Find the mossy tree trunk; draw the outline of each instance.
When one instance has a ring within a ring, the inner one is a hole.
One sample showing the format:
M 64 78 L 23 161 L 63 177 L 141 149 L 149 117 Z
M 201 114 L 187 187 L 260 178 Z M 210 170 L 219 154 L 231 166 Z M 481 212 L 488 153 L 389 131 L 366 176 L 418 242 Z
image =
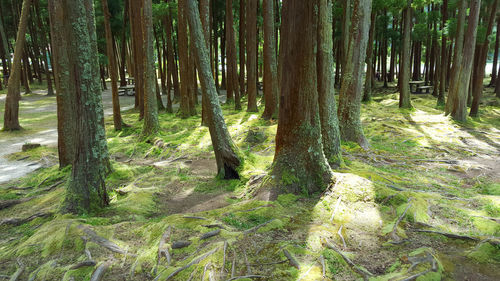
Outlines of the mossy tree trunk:
M 196 64 L 199 71 L 200 81 L 209 105 L 208 118 L 209 129 L 212 141 L 214 151 L 217 163 L 218 173 L 218 177 L 226 179 L 235 179 L 239 178 L 238 170 L 241 164 L 237 148 L 231 139 L 225 123 L 221 108 L 219 103 L 219 99 L 210 67 L 210 56 L 205 42 L 198 10 L 197 5 L 195 0 L 187 0 L 187 16 L 189 23 L 191 34 L 191 40 L 194 45 Z
M 203 31 L 206 46 L 210 49 L 211 44 L 210 35 L 211 28 L 210 23 L 210 5 L 211 5 L 209 0 L 200 0 L 199 5 L 200 9 L 200 15 Z M 202 93 L 202 114 L 201 112 L 202 117 L 201 126 L 208 126 L 207 116 L 208 106 L 206 95 Z M 211 64 L 213 64 L 213 60 L 211 60 Z
M 120 106 L 118 92 L 118 76 L 117 72 L 116 59 L 114 53 L 112 34 L 110 23 L 110 15 L 107 0 L 101 0 L 103 13 L 104 17 L 104 25 L 106 41 L 106 47 L 109 64 L 110 75 L 111 80 L 112 96 L 113 112 L 113 116 L 114 126 L 115 130 L 122 130 L 122 119 L 120 110 Z
M 457 84 L 451 86 L 448 98 L 450 103 L 449 106 L 451 116 L 456 120 L 461 121 L 466 121 L 467 109 L 467 101 L 469 90 L 471 73 L 474 57 L 478 23 L 481 0 L 472 0 L 470 4 L 470 11 L 466 34 L 463 41 L 464 43 L 461 62 L 455 69 L 454 65 L 454 71 L 457 71 L 455 83 Z M 450 100 L 451 96 L 454 99 Z
M 318 40 L 318 1 L 288 0 L 283 3 L 283 19 L 281 31 L 281 50 L 283 57 L 283 68 L 279 110 L 278 127 L 276 137 L 276 150 L 273 165 L 272 173 L 278 183 L 291 192 L 299 192 L 312 193 L 323 190 L 330 181 L 332 175 L 330 167 L 323 152 L 320 116 L 319 112 L 317 55 L 316 51 Z
M 489 87 L 494 87 L 498 73 L 498 68 L 497 70 L 498 63 L 498 59 L 500 44 L 500 18 L 497 18 L 497 23 L 496 32 L 495 43 L 493 61 L 492 69 L 492 73 L 490 82 Z
M 479 107 L 483 92 L 483 83 L 485 72 L 486 62 L 489 50 L 489 35 L 491 34 L 496 17 L 497 10 L 498 4 L 498 0 L 494 0 L 489 7 L 490 16 L 489 15 L 485 38 L 483 43 L 476 46 L 477 49 L 478 47 L 479 55 L 476 59 L 478 60 L 478 65 L 476 70 L 474 73 L 472 83 L 472 101 L 470 111 L 470 117 L 478 117 L 479 113 Z M 493 72 L 495 69 L 493 67 Z
M 0 44 L 2 49 L 0 53 L 1 55 L 2 53 L 2 63 L 3 71 L 4 75 L 9 73 L 11 69 L 11 61 L 10 59 L 6 59 L 10 53 L 6 35 L 3 23 L 3 20 L 0 19 Z M 1 5 L 0 6 L 0 12 L 2 12 Z
M 323 150 L 326 158 L 331 166 L 340 166 L 342 162 L 340 142 L 340 137 L 339 124 L 337 114 L 336 101 L 334 95 L 333 53 L 332 4 L 332 0 L 319 0 L 318 35 L 317 69 L 318 97 L 319 111 L 323 144 Z
M 19 22 L 14 55 L 8 86 L 7 94 L 5 103 L 4 122 L 3 130 L 17 130 L 21 129 L 19 122 L 20 79 L 21 71 L 21 58 L 24 52 L 24 47 L 26 39 L 25 35 L 28 22 L 29 13 L 32 1 L 33 0 L 23 0 L 22 10 Z
M 342 71 L 342 79 L 339 100 L 339 106 L 338 113 L 340 124 L 340 132 L 342 140 L 355 142 L 365 149 L 369 148 L 368 142 L 363 132 L 360 117 L 362 94 L 362 86 L 368 36 L 368 31 L 370 27 L 371 1 L 355 0 L 352 16 L 352 24 L 350 30 L 349 45 L 345 67 Z
M 144 53 L 142 57 L 144 68 L 143 78 L 144 84 L 144 122 L 142 134 L 145 136 L 150 136 L 155 134 L 159 130 L 158 109 L 157 98 L 155 90 L 157 86 L 157 81 L 155 65 L 154 50 L 153 18 L 152 13 L 152 0 L 144 0 L 144 4 L 142 12 L 143 23 L 142 26 L 142 30 L 144 46 Z
M 263 50 L 264 64 L 264 90 L 265 108 L 262 117 L 267 120 L 277 117 L 278 111 L 278 77 L 277 72 L 276 45 L 275 41 L 276 37 L 274 25 L 274 0 L 263 0 L 264 30 L 264 46 Z
M 460 0 L 458 4 L 457 26 L 456 33 L 453 55 L 453 60 L 452 67 L 450 71 L 450 75 L 449 90 L 446 102 L 445 111 L 446 115 L 450 114 L 451 111 L 456 98 L 455 94 L 457 93 L 456 89 L 455 89 L 458 83 L 459 70 L 461 67 L 463 56 L 464 34 L 465 22 L 467 3 L 465 0 Z
M 343 8 L 342 27 L 341 59 L 340 63 L 341 67 L 341 72 L 342 76 L 344 73 L 344 69 L 346 68 L 345 64 L 347 63 L 348 57 L 349 44 L 350 36 L 351 14 L 351 6 L 352 0 L 343 0 L 342 3 Z
M 399 105 L 400 108 L 412 108 L 411 101 L 411 95 L 409 83 L 410 82 L 411 70 L 411 29 L 412 13 L 411 0 L 407 0 L 407 4 L 403 11 L 403 45 L 401 51 L 401 69 L 399 77 L 399 88 L 400 92 Z
M 233 29 L 234 22 L 233 15 L 232 0 L 226 0 L 226 41 L 227 63 L 227 97 L 234 97 L 235 107 L 236 111 L 241 109 L 239 84 L 237 68 L 237 56 L 234 27 Z M 229 99 L 226 103 L 232 102 Z
M 52 38 L 63 39 L 63 44 L 53 44 L 55 58 L 58 65 L 64 64 L 65 68 L 56 68 L 56 71 L 67 71 L 68 73 L 56 80 L 58 85 L 68 86 L 71 91 L 67 93 L 70 98 L 74 100 L 74 126 L 72 132 L 74 136 L 74 158 L 72 171 L 68 184 L 63 208 L 65 212 L 80 213 L 88 213 L 107 205 L 109 201 L 105 185 L 105 178 L 110 169 L 104 126 L 104 117 L 102 105 L 99 78 L 96 74 L 99 70 L 96 33 L 95 33 L 93 0 L 80 0 L 76 1 L 62 0 L 58 1 L 50 0 L 49 5 L 51 18 L 52 32 L 63 32 L 59 35 L 52 33 Z
M 257 103 L 257 0 L 246 0 L 246 18 L 247 22 L 246 27 L 246 45 L 247 57 L 246 61 L 247 79 L 247 91 L 248 97 L 247 112 L 258 112 Z

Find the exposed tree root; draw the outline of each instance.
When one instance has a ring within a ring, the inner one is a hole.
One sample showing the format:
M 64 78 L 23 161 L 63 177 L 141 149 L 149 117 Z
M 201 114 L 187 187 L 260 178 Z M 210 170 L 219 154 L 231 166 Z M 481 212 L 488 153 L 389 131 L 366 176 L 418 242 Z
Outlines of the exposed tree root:
M 131 256 L 135 256 L 137 255 L 127 253 L 127 251 L 126 251 L 114 243 L 108 240 L 107 239 L 97 235 L 96 232 L 89 228 L 79 224 L 78 228 L 83 230 L 84 233 L 88 236 L 89 240 L 113 252 L 123 254 L 127 254 Z
M 286 257 L 288 260 L 291 266 L 296 267 L 298 269 L 300 269 L 300 265 L 299 264 L 293 256 L 285 249 L 283 249 L 283 252 Z
M 12 206 L 29 201 L 30 200 L 36 198 L 35 196 L 33 197 L 28 197 L 19 199 L 15 199 L 7 200 L 0 201 L 0 210 L 11 207 Z
M 337 201 L 334 209 L 330 218 L 330 222 L 332 222 L 334 219 L 334 217 L 339 207 L 341 202 L 342 196 L 339 196 L 338 200 Z M 339 180 L 334 184 L 336 185 L 340 180 Z
M 17 259 L 18 267 L 15 273 L 11 276 L 9 281 L 16 281 L 24 271 L 26 267 L 24 263 L 19 259 Z
M 322 241 L 324 245 L 338 253 L 347 263 L 352 268 L 363 277 L 364 280 L 368 280 L 373 274 L 367 270 L 358 266 L 353 262 L 337 248 L 334 244 L 323 238 Z
M 228 245 L 228 242 L 226 241 L 224 241 L 223 254 L 223 262 L 222 264 L 220 276 L 223 277 L 224 275 L 224 270 L 226 259 L 226 253 Z
M 481 240 L 481 238 L 472 236 L 457 234 L 444 232 L 431 230 L 415 229 L 412 230 L 415 232 L 420 232 L 429 233 L 438 234 L 451 238 L 466 240 L 479 241 Z
M 173 242 L 171 247 L 173 248 L 171 249 L 179 249 L 187 247 L 190 245 L 191 245 L 192 242 L 188 241 L 176 241 L 174 242 Z
M 68 269 L 73 270 L 83 267 L 92 266 L 94 266 L 96 265 L 96 262 L 93 260 L 87 260 L 73 265 Z
M 48 192 L 55 188 L 61 184 L 65 182 L 65 180 L 61 180 L 42 190 L 44 192 Z
M 203 227 L 210 228 L 215 228 L 226 229 L 223 225 L 219 224 L 210 224 L 206 225 L 202 225 Z
M 173 277 L 180 273 L 182 271 L 186 269 L 195 264 L 197 264 L 209 256 L 215 253 L 218 249 L 218 247 L 217 247 L 212 250 L 206 253 L 199 257 L 192 260 L 191 262 L 184 266 L 180 268 L 179 268 L 170 274 L 165 280 L 168 280 Z
M 244 231 L 244 234 L 249 234 L 255 232 L 262 227 L 266 225 L 275 220 L 275 218 L 274 218 L 270 220 L 254 227 Z
M 404 211 L 398 218 L 395 223 L 391 232 L 391 238 L 393 239 L 394 243 L 401 243 L 402 241 L 402 240 L 397 234 L 397 228 L 399 224 L 405 216 L 408 210 L 411 206 L 412 204 L 411 200 L 413 199 L 411 198 L 409 198 L 407 204 L 408 204 Z
M 246 210 L 242 210 L 237 212 L 249 212 L 257 210 L 263 208 L 274 207 L 274 205 L 270 204 L 266 204 L 268 205 L 265 205 L 253 208 Z
M 185 216 L 182 218 L 191 219 L 205 220 L 209 220 L 207 218 L 195 216 Z
M 267 278 L 266 276 L 258 275 L 247 275 L 243 276 L 238 276 L 232 277 L 226 281 L 230 281 L 242 279 L 254 279 Z
M 320 256 L 320 261 L 322 268 L 322 277 L 325 278 L 326 276 L 326 272 L 325 259 L 323 255 Z
M 104 276 L 106 271 L 110 265 L 110 263 L 109 262 L 105 262 L 103 263 L 97 267 L 97 268 L 92 274 L 90 281 L 100 281 L 103 277 Z
M 243 248 L 244 259 L 247 270 L 247 274 L 251 274 L 251 268 L 247 257 L 246 250 L 247 249 Z
M 5 224 L 6 225 L 18 226 L 25 223 L 29 222 L 37 218 L 42 218 L 51 216 L 54 213 L 50 212 L 40 212 L 25 218 L 7 218 L 0 221 L 0 226 Z
M 160 240 L 159 244 L 157 257 L 157 261 L 156 265 L 154 269 L 154 274 L 156 275 L 159 264 L 162 257 L 164 257 L 167 261 L 167 265 L 170 265 L 171 261 L 171 256 L 168 249 L 168 244 L 166 244 L 170 241 L 171 231 L 171 226 L 168 226 L 167 230 L 165 231 Z
M 273 262 L 265 263 L 249 264 L 252 266 L 257 266 L 270 265 L 281 264 L 289 261 L 288 259 L 284 259 L 284 260 Z
M 235 274 L 236 266 L 236 253 L 234 249 L 233 250 L 233 257 L 231 269 L 231 278 L 233 278 Z
M 221 231 L 220 229 L 218 229 L 205 233 L 204 234 L 200 236 L 200 240 L 204 240 L 212 237 L 215 236 L 219 235 Z

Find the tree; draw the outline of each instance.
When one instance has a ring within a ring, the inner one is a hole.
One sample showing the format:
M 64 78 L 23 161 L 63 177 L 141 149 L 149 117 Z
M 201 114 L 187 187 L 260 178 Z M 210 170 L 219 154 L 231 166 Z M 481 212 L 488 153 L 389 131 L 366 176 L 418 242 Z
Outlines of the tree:
M 281 50 L 283 57 L 283 68 L 279 110 L 278 128 L 276 138 L 276 148 L 272 172 L 276 180 L 286 187 L 287 191 L 296 192 L 304 191 L 310 193 L 322 190 L 330 181 L 332 175 L 330 167 L 323 152 L 320 117 L 319 115 L 317 62 L 316 53 L 318 32 L 317 1 L 288 0 L 283 3 L 281 38 Z
M 257 0 L 246 0 L 246 17 L 247 21 L 246 30 L 247 35 L 246 40 L 247 60 L 246 58 L 247 82 L 247 91 L 248 97 L 247 112 L 258 112 L 257 103 Z
M 326 158 L 331 166 L 339 166 L 342 162 L 340 142 L 339 122 L 337 115 L 336 101 L 334 95 L 333 53 L 332 8 L 332 0 L 319 0 L 318 35 L 317 69 L 318 97 L 319 111 L 323 144 L 323 150 Z
M 376 16 L 376 12 L 372 11 L 371 17 L 371 21 L 366 56 L 366 66 L 367 70 L 366 72 L 363 92 L 363 96 L 362 101 L 370 101 L 372 94 L 372 82 L 374 74 L 373 65 L 373 49 L 376 23 L 375 22 Z
M 94 22 L 93 5 L 92 0 L 49 0 L 49 6 L 51 21 L 51 32 L 62 32 L 63 36 L 52 33 L 54 53 L 63 54 L 65 56 L 54 56 L 58 63 L 66 65 L 65 69 L 56 68 L 56 72 L 62 70 L 69 72 L 60 79 L 56 79 L 56 85 L 58 89 L 68 85 L 68 93 L 74 101 L 74 116 L 72 133 L 74 137 L 74 157 L 71 174 L 68 184 L 63 207 L 64 211 L 74 213 L 87 213 L 107 205 L 109 201 L 105 184 L 105 177 L 110 170 L 110 166 L 105 135 L 104 122 L 104 117 L 101 100 L 101 94 L 99 78 L 96 74 L 99 70 L 97 44 Z M 56 41 L 62 37 L 63 41 Z
M 109 67 L 111 79 L 112 95 L 113 112 L 113 116 L 114 126 L 115 130 L 121 130 L 123 121 L 121 116 L 117 82 L 118 84 L 118 76 L 116 62 L 116 58 L 114 52 L 111 28 L 110 23 L 110 15 L 107 0 L 101 0 L 104 17 L 104 26 L 106 39 L 107 55 L 109 62 Z
M 194 45 L 196 64 L 199 71 L 201 85 L 204 90 L 202 91 L 206 96 L 209 107 L 207 114 L 210 133 L 217 164 L 218 176 L 225 179 L 239 179 L 238 171 L 241 164 L 241 161 L 238 155 L 238 150 L 231 139 L 225 123 L 221 108 L 219 103 L 219 99 L 210 67 L 210 58 L 207 46 L 206 47 L 199 14 L 195 0 L 187 0 L 187 11 L 186 15 L 189 22 L 192 42 Z
M 411 101 L 411 95 L 409 86 L 411 70 L 410 68 L 411 54 L 411 29 L 412 13 L 411 0 L 407 0 L 407 4 L 403 11 L 403 44 L 401 52 L 401 68 L 399 80 L 400 93 L 399 106 L 401 108 L 412 108 Z
M 235 33 L 233 28 L 234 22 L 233 17 L 232 0 L 226 0 L 226 33 L 225 40 L 226 38 L 227 68 L 227 77 L 226 82 L 227 98 L 226 103 L 231 103 L 234 96 L 235 108 L 237 110 L 241 109 L 240 96 L 239 84 L 237 68 L 237 55 L 235 37 Z
M 472 0 L 470 6 L 470 11 L 466 34 L 465 35 L 463 41 L 464 43 L 462 53 L 456 53 L 456 56 L 461 56 L 461 60 L 460 64 L 454 65 L 453 70 L 455 79 L 450 82 L 450 89 L 448 97 L 446 110 L 447 110 L 446 114 L 450 114 L 455 120 L 462 121 L 466 121 L 467 109 L 467 100 L 469 89 L 470 80 L 475 49 L 478 21 L 481 0 Z M 465 10 L 465 4 L 462 4 L 461 9 Z M 460 42 L 457 37 L 457 45 Z M 458 13 L 465 13 L 465 11 L 461 11 Z
M 155 134 L 159 128 L 158 111 L 157 98 L 155 92 L 155 88 L 157 85 L 154 54 L 154 48 L 153 43 L 154 41 L 152 15 L 152 0 L 145 0 L 142 12 L 143 13 L 142 17 L 144 21 L 142 26 L 143 30 L 142 30 L 144 46 L 143 64 L 144 68 L 143 78 L 144 84 L 144 124 L 142 134 L 145 136 L 149 136 Z
M 178 42 L 180 78 L 180 94 L 181 98 L 180 103 L 180 114 L 182 118 L 186 118 L 190 116 L 192 111 L 190 102 L 191 96 L 190 89 L 192 81 L 191 77 L 189 61 L 188 29 L 188 25 L 186 17 L 186 0 L 178 0 Z
M 342 71 L 342 79 L 340 92 L 338 113 L 340 124 L 340 134 L 343 140 L 357 142 L 363 149 L 368 149 L 369 145 L 363 132 L 361 124 L 360 115 L 362 94 L 362 85 L 368 35 L 368 31 L 370 27 L 371 1 L 355 0 L 352 16 L 352 24 L 350 30 L 349 45 L 345 67 Z
M 240 97 L 242 97 L 246 94 L 245 77 L 245 54 L 246 44 L 245 40 L 246 36 L 246 14 L 245 7 L 246 5 L 245 0 L 239 0 L 240 9 L 239 12 L 239 66 L 240 74 L 239 72 L 240 90 Z
M 3 130 L 20 130 L 21 128 L 19 121 L 19 110 L 20 90 L 21 60 L 21 56 L 23 55 L 25 42 L 26 38 L 25 35 L 28 22 L 28 18 L 32 0 L 24 0 L 23 3 L 18 29 L 14 54 L 11 72 L 9 79 L 7 95 L 5 104 L 4 121 L 4 125 Z
M 444 32 L 445 27 L 448 16 L 447 9 L 448 11 L 448 0 L 443 0 L 442 9 L 442 29 L 441 27 L 442 32 L 441 59 L 441 63 L 439 75 L 439 83 L 438 94 L 437 105 L 444 105 L 445 101 L 446 81 L 447 83 L 448 61 L 450 59 L 447 55 L 447 38 Z
M 264 47 L 263 51 L 264 57 L 264 90 L 265 108 L 262 117 L 266 120 L 277 117 L 278 111 L 278 78 L 277 71 L 276 50 L 274 22 L 274 5 L 273 0 L 264 0 L 263 3 L 264 25 Z

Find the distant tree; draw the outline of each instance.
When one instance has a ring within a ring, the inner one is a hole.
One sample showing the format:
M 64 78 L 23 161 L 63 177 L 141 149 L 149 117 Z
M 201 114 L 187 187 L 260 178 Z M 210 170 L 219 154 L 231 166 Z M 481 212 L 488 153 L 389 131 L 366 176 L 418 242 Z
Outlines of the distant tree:
M 399 108 L 411 108 L 411 94 L 409 86 L 411 71 L 411 35 L 412 13 L 411 0 L 407 0 L 407 4 L 403 11 L 403 43 L 401 53 L 401 67 L 399 79 L 400 94 L 399 103 Z
M 257 103 L 257 0 L 246 0 L 246 18 L 247 22 L 246 29 L 246 43 L 247 57 L 246 61 L 247 79 L 247 90 L 248 98 L 247 111 L 252 112 L 258 112 Z
M 362 88 L 365 60 L 368 37 L 368 31 L 370 27 L 371 1 L 358 0 L 354 0 L 352 19 L 352 24 L 350 30 L 349 45 L 345 67 L 342 71 L 342 79 L 339 100 L 338 116 L 339 116 L 340 133 L 343 140 L 357 142 L 363 149 L 368 149 L 369 145 L 362 128 L 360 117 L 362 94 Z
M 226 103 L 230 103 L 235 102 L 235 109 L 241 109 L 240 96 L 239 84 L 237 68 L 237 55 L 235 38 L 233 12 L 232 0 L 226 0 L 226 33 L 225 37 L 226 41 L 226 49 L 227 57 L 226 55 L 227 67 L 227 84 L 226 82 L 227 98 Z
M 189 56 L 188 25 L 186 17 L 186 0 L 178 0 L 178 46 L 179 52 L 178 54 L 179 58 L 180 80 L 180 115 L 182 118 L 186 118 L 190 116 L 192 111 L 190 102 L 191 94 L 190 92 L 192 80 L 190 71 L 191 73 L 189 62 Z
M 75 111 L 72 132 L 74 139 L 74 159 L 72 163 L 72 171 L 68 184 L 63 207 L 64 212 L 79 213 L 87 213 L 108 205 L 109 199 L 105 184 L 105 178 L 110 170 L 110 166 L 104 127 L 104 117 L 101 99 L 101 91 L 98 73 L 99 69 L 96 35 L 94 23 L 93 0 L 49 0 L 52 38 L 57 38 L 53 43 L 54 52 L 62 55 L 53 56 L 57 63 L 67 65 L 64 69 L 56 68 L 56 72 L 62 70 L 68 72 L 55 81 L 59 89 L 71 90 L 67 94 L 73 99 Z M 58 36 L 52 32 L 62 32 L 63 36 Z M 57 41 L 62 37 L 63 41 Z
M 241 164 L 241 161 L 238 155 L 238 151 L 231 138 L 227 129 L 219 102 L 219 99 L 210 67 L 210 58 L 204 37 L 197 5 L 195 0 L 187 0 L 186 14 L 189 24 L 196 62 L 199 72 L 201 85 L 204 90 L 209 106 L 208 117 L 208 124 L 217 164 L 218 176 L 224 179 L 239 179 L 238 171 Z
M 447 80 L 448 65 L 451 58 L 448 57 L 447 46 L 447 37 L 444 31 L 445 27 L 448 17 L 448 0 L 443 0 L 442 9 L 442 33 L 441 52 L 440 57 L 441 55 L 441 62 L 439 74 L 439 88 L 434 90 L 439 92 L 438 93 L 437 105 L 441 106 L 445 104 L 445 95 Z
M 19 117 L 20 84 L 21 68 L 21 58 L 23 55 L 26 38 L 25 35 L 28 22 L 29 12 L 30 12 L 32 0 L 23 0 L 23 4 L 18 29 L 12 67 L 9 79 L 8 88 L 5 104 L 4 121 L 4 125 L 3 130 L 11 131 L 12 130 L 20 130 Z
M 278 111 L 278 76 L 277 72 L 276 45 L 275 41 L 276 39 L 274 24 L 274 5 L 273 0 L 263 0 L 264 30 L 264 47 L 263 51 L 264 57 L 264 92 L 265 108 L 262 117 L 266 120 L 277 117 Z
M 246 51 L 246 44 L 245 40 L 246 36 L 246 9 L 245 11 L 246 4 L 245 0 L 239 0 L 240 9 L 239 10 L 239 69 L 240 93 L 240 97 L 246 96 L 245 73 L 245 69 L 246 61 L 245 57 Z
M 288 191 L 313 193 L 321 190 L 329 183 L 332 176 L 331 170 L 323 152 L 317 83 L 318 79 L 317 59 L 316 55 L 318 32 L 318 1 L 288 0 L 283 2 L 281 36 L 281 50 L 283 57 L 283 68 L 279 110 L 278 127 L 276 137 L 276 148 L 272 172 L 276 180 Z

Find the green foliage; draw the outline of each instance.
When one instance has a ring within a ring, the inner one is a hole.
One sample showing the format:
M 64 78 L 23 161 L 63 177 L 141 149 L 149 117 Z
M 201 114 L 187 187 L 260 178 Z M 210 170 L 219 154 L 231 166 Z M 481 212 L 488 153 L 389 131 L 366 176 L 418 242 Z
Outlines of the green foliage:
M 496 245 L 493 245 L 487 242 L 483 242 L 485 243 L 482 243 L 471 252 L 467 255 L 480 263 L 500 263 L 500 246 Z
M 287 207 L 293 204 L 298 198 L 295 194 L 294 194 L 288 193 L 290 194 L 280 194 L 277 199 L 277 200 L 283 207 Z

